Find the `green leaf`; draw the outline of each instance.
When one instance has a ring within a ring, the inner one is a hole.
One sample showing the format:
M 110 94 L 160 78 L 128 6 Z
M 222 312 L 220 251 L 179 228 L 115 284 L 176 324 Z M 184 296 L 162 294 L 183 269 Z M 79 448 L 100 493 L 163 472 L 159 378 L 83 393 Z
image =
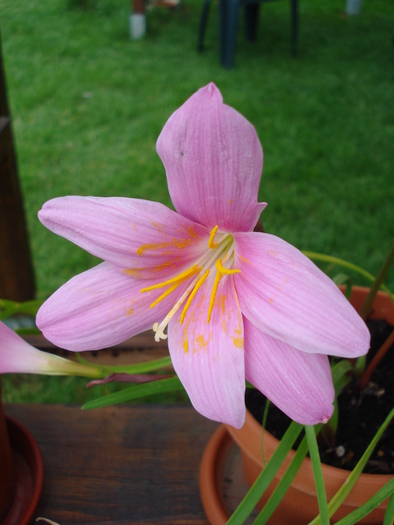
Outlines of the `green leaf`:
M 43 302 L 42 300 L 32 300 L 19 303 L 19 302 L 9 300 L 1 299 L 0 302 L 0 319 L 4 319 L 12 316 L 16 314 L 21 314 L 30 316 L 35 317 L 36 314 Z
M 168 367 L 172 365 L 171 358 L 168 356 L 155 360 L 148 361 L 141 363 L 130 365 L 125 365 L 111 366 L 103 365 L 97 366 L 105 373 L 113 373 L 144 374 L 153 371 Z M 76 355 L 77 360 L 82 363 L 91 365 L 92 363 L 83 359 L 81 355 L 78 352 Z
M 352 367 L 348 359 L 343 359 L 335 364 L 332 368 L 332 374 L 333 382 L 335 389 L 335 393 L 337 397 L 344 387 L 351 381 L 351 377 L 348 373 L 352 371 Z
M 262 429 L 261 450 L 262 457 L 264 466 L 265 466 L 267 462 L 266 461 L 264 449 L 264 430 L 265 430 L 270 406 L 271 402 L 267 397 L 266 399 L 263 416 L 262 425 Z
M 314 426 L 305 426 L 305 430 L 306 434 L 312 467 L 314 475 L 316 489 L 321 521 L 323 525 L 330 525 L 327 503 L 327 499 L 326 494 L 319 452 L 316 437 Z
M 227 523 L 227 525 L 239 525 L 244 522 L 252 511 L 263 494 L 268 487 L 295 442 L 303 427 L 299 424 L 293 421 L 290 425 L 267 464 L 250 489 Z
M 97 399 L 88 402 L 82 406 L 82 410 L 103 407 L 112 405 L 155 394 L 178 390 L 182 390 L 184 387 L 177 376 L 172 378 L 160 380 L 130 387 Z
M 303 251 L 304 255 L 313 260 L 332 263 L 349 269 L 361 275 L 371 282 L 375 282 L 375 277 L 371 274 L 363 269 L 347 261 L 334 257 L 326 255 L 308 251 Z M 394 303 L 394 299 L 393 295 L 390 290 L 386 286 L 382 284 L 381 289 L 385 291 L 389 296 L 392 302 Z
M 350 299 L 353 283 L 352 279 L 346 274 L 342 273 L 340 273 L 331 278 L 333 281 L 337 286 L 344 285 L 346 286 L 345 291 L 345 296 L 348 300 Z
M 338 402 L 336 396 L 334 399 L 334 410 L 332 415 L 329 421 L 323 427 L 321 431 L 321 435 L 330 447 L 335 442 L 335 438 L 338 426 L 339 418 Z
M 394 519 L 394 489 L 393 489 L 387 506 L 385 515 L 383 525 L 393 525 Z
M 272 515 L 274 512 L 290 486 L 303 462 L 308 451 L 307 438 L 304 437 L 299 446 L 292 460 L 278 484 L 255 521 L 253 525 L 264 525 Z M 316 429 L 318 433 L 323 425 L 317 425 Z
M 361 458 L 342 486 L 330 501 L 328 505 L 329 517 L 333 516 L 346 498 L 355 484 L 383 433 L 391 422 L 394 416 L 394 407 L 377 432 Z M 319 525 L 321 521 L 319 516 L 308 525 Z
M 392 525 L 394 514 L 393 496 L 394 488 L 394 477 L 383 487 L 368 501 L 357 509 L 336 523 L 336 525 L 354 525 L 370 513 L 388 497 L 391 495 L 385 518 L 383 525 Z M 386 522 L 386 517 L 388 518 Z

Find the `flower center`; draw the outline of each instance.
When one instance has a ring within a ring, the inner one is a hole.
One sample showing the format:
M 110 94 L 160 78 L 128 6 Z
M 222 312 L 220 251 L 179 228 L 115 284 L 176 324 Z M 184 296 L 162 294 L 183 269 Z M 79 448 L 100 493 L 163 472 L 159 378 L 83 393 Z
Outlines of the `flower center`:
M 233 238 L 231 234 L 223 232 L 218 232 L 218 225 L 211 230 L 208 242 L 209 251 L 208 249 L 194 265 L 169 280 L 141 289 L 140 293 L 146 292 L 158 289 L 166 289 L 149 307 L 152 308 L 177 289 L 180 285 L 186 281 L 191 280 L 191 282 L 161 323 L 155 323 L 152 328 L 155 333 L 155 340 L 166 339 L 168 335 L 164 331 L 169 322 L 178 310 L 183 306 L 180 321 L 182 325 L 193 299 L 212 271 L 216 271 L 214 283 L 212 289 L 208 311 L 207 322 L 208 324 L 210 321 L 220 280 L 226 275 L 230 275 L 236 273 L 240 273 L 240 270 L 232 268 L 234 260 Z

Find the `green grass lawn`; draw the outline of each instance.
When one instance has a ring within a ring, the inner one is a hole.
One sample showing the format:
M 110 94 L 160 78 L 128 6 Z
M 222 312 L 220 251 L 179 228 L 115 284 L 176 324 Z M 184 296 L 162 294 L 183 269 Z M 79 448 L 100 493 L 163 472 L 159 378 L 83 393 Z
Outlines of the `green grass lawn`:
M 344 17 L 345 0 L 306 0 L 300 2 L 299 55 L 291 59 L 288 1 L 274 2 L 262 6 L 257 43 L 246 43 L 240 30 L 234 70 L 221 69 L 218 59 L 218 5 L 212 7 L 204 54 L 196 54 L 197 33 L 202 1 L 182 0 L 182 8 L 172 12 L 156 9 L 148 11 L 148 30 L 145 38 L 137 43 L 129 39 L 128 20 L 131 3 L 125 0 L 88 0 L 86 9 L 78 8 L 78 0 L 31 0 L 1 0 L 1 26 L 4 57 L 18 158 L 37 282 L 38 297 L 44 299 L 69 278 L 95 264 L 95 259 L 70 243 L 51 234 L 37 220 L 37 210 L 50 198 L 70 194 L 107 196 L 118 195 L 158 200 L 170 205 L 163 166 L 155 150 L 155 142 L 167 118 L 198 88 L 213 80 L 221 90 L 226 101 L 254 123 L 265 152 L 260 198 L 269 204 L 262 217 L 266 231 L 281 236 L 301 249 L 322 252 L 349 260 L 376 274 L 394 238 L 394 67 L 394 12 L 390 3 L 383 0 L 364 1 L 360 16 Z M 386 282 L 394 289 L 394 271 L 390 272 Z

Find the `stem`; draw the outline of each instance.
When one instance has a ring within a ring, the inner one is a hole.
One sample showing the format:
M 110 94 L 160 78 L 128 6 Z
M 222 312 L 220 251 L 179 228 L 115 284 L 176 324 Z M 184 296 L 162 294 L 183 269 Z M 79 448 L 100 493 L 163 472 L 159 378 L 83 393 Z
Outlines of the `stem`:
M 360 380 L 360 388 L 363 389 L 367 383 L 377 366 L 390 348 L 393 343 L 394 345 L 394 329 L 374 357 L 363 374 Z
M 361 310 L 360 315 L 364 321 L 365 321 L 372 307 L 373 302 L 379 289 L 383 282 L 389 270 L 391 265 L 394 261 L 394 243 L 375 280 L 372 285 L 369 293 L 365 301 Z

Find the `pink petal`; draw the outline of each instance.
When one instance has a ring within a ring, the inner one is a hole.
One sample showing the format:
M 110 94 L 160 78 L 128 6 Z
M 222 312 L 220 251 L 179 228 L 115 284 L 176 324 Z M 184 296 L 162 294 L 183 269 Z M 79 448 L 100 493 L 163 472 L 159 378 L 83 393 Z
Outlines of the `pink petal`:
M 38 312 L 36 321 L 46 338 L 60 347 L 76 351 L 101 349 L 115 345 L 141 332 L 152 328 L 155 322 L 161 322 L 172 307 L 178 296 L 186 287 L 185 283 L 153 308 L 149 307 L 152 302 L 163 293 L 161 289 L 140 293 L 141 287 L 154 284 L 159 281 L 137 281 L 119 271 L 108 263 L 102 263 L 94 268 L 76 276 L 55 292 L 43 305 Z M 152 343 L 154 338 L 152 331 Z
M 223 231 L 249 231 L 253 229 L 265 204 L 257 204 L 258 192 L 263 162 L 262 148 L 254 127 L 240 114 L 232 108 L 223 104 L 221 92 L 211 83 L 196 93 L 180 108 L 172 115 L 165 125 L 157 141 L 157 151 L 165 166 L 170 196 L 177 211 L 192 220 L 211 228 L 218 224 Z
M 195 409 L 209 419 L 226 423 L 238 428 L 243 425 L 245 418 L 245 405 L 244 398 L 245 386 L 242 318 L 234 289 L 232 276 L 223 278 L 220 282 L 210 323 L 207 323 L 208 310 L 213 282 L 213 278 L 209 278 L 196 294 L 186 315 L 184 322 L 180 324 L 180 310 L 169 323 L 169 348 L 174 368 L 185 388 Z
M 320 354 L 309 354 L 299 351 L 284 343 L 261 332 L 245 319 L 244 323 L 245 341 L 245 370 L 246 378 L 278 407 L 292 419 L 304 425 L 312 425 L 329 420 L 333 412 L 334 390 L 328 357 Z
M 41 351 L 31 346 L 4 324 L 0 322 L 0 374 L 11 373 L 24 373 L 54 375 L 78 375 L 96 377 L 99 373 L 98 369 L 73 362 L 55 355 Z
M 39 214 L 40 221 L 53 232 L 64 237 L 98 257 L 128 271 L 129 275 L 138 278 L 150 278 L 166 276 L 179 266 L 195 260 L 206 248 L 209 231 L 201 225 L 195 224 L 159 203 L 135 199 L 121 198 L 71 197 L 57 198 L 45 203 Z
M 233 277 L 243 315 L 260 330 L 302 351 L 347 357 L 356 357 L 364 354 L 369 350 L 370 334 L 365 324 L 334 283 L 297 249 L 279 238 L 272 235 L 257 233 L 234 234 L 236 255 L 236 267 L 242 271 Z

